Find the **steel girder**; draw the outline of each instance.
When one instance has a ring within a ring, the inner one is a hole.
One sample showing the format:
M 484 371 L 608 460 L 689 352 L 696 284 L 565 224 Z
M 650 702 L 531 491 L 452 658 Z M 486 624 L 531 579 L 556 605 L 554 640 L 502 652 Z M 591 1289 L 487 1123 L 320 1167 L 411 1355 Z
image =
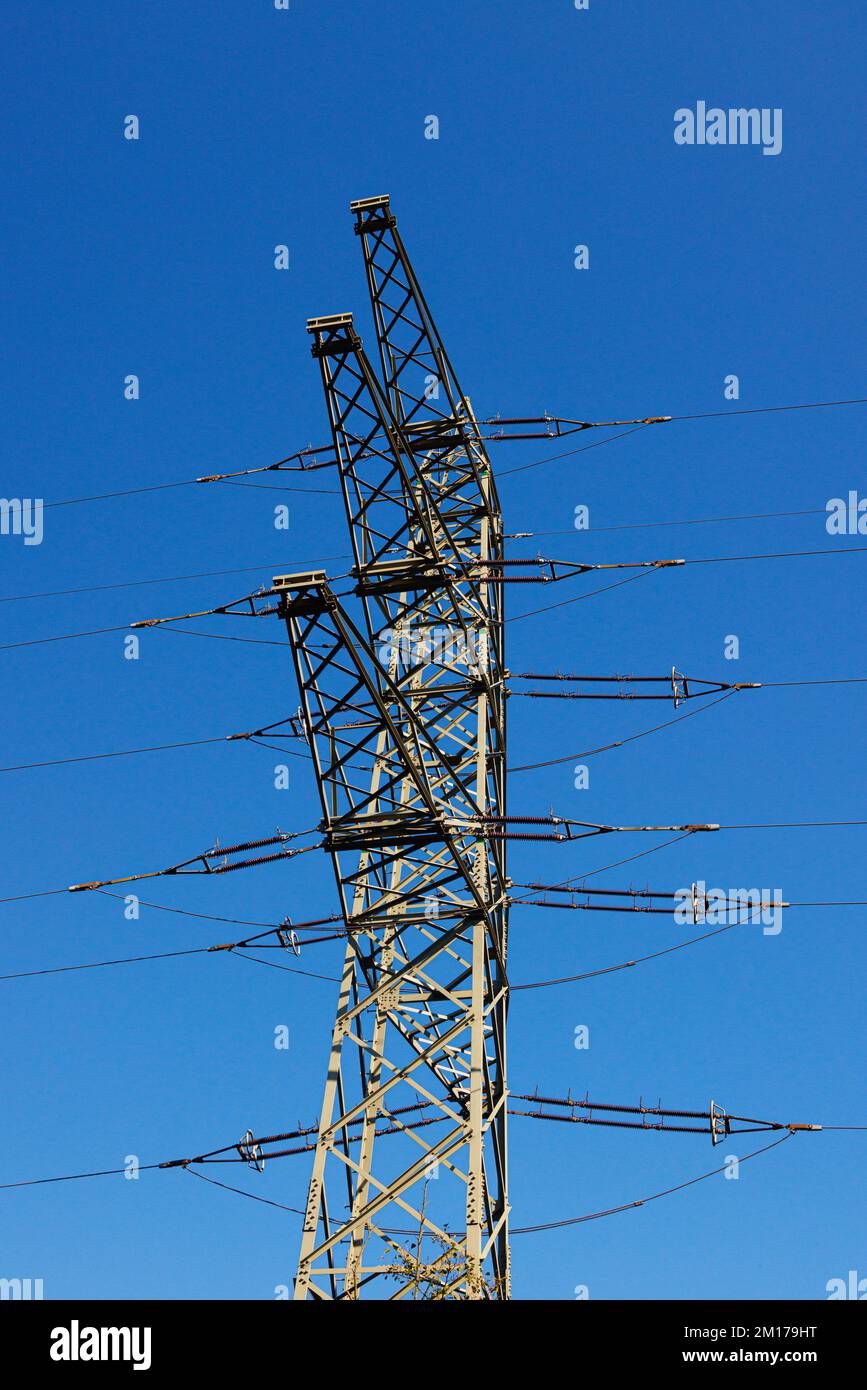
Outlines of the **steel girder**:
M 309 321 L 314 354 L 320 365 L 354 555 L 353 592 L 362 601 L 363 631 L 321 573 L 275 578 L 287 626 L 348 939 L 302 1238 L 294 1297 L 509 1297 L 506 1121 L 507 899 L 504 840 L 488 832 L 506 808 L 501 584 L 502 524 L 488 461 L 469 404 L 461 394 L 397 233 L 387 198 L 352 204 L 363 247 L 384 379 L 380 385 L 347 313 Z M 418 1120 L 401 1109 L 418 1105 Z

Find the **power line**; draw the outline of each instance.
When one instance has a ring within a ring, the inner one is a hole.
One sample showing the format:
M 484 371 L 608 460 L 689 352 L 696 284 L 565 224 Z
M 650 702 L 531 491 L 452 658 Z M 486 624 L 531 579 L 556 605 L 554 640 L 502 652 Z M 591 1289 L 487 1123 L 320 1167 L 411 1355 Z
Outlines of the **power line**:
M 114 750 L 97 754 L 73 756 L 59 759 L 46 760 L 0 768 L 0 773 L 10 772 L 124 757 L 160 751 L 168 751 L 231 742 L 247 742 L 271 748 L 287 755 L 309 757 L 309 753 L 298 753 L 277 745 L 265 743 L 255 735 L 267 731 L 264 729 L 196 740 L 179 741 L 160 745 L 153 745 L 121 750 Z M 302 734 L 293 732 L 287 735 L 271 735 L 291 738 L 301 738 Z M 276 726 L 267 726 L 268 732 Z M 283 723 L 290 721 L 277 721 Z
M 62 888 L 55 890 L 44 890 L 0 899 L 0 903 L 6 903 L 22 901 L 49 896 L 52 896 L 67 892 L 68 888 Z
M 789 412 L 802 410 L 831 408 L 867 404 L 867 398 L 854 398 L 843 400 L 800 403 L 775 407 L 768 407 L 746 408 L 687 415 L 671 416 L 668 420 L 675 422 L 746 415 Z
M 247 954 L 242 951 L 234 949 L 228 953 L 234 957 L 286 972 L 305 975 L 325 981 L 336 983 L 340 983 L 340 977 L 320 974 L 304 970 L 298 967 L 288 967 Z
M 651 576 L 656 571 L 646 570 L 636 574 L 577 596 L 540 607 L 517 615 L 513 615 L 504 619 L 505 624 L 523 620 L 548 611 L 575 603 Z
M 309 751 L 303 751 L 284 749 L 278 746 L 256 737 L 251 737 L 250 742 L 273 751 L 277 751 L 285 755 L 308 759 L 312 756 Z
M 271 1200 L 237 1187 L 217 1180 L 191 1167 L 187 1167 L 182 1170 L 189 1174 L 221 1189 L 247 1197 L 253 1200 L 285 1211 L 304 1216 L 305 1210 Z
M 142 955 L 129 958 L 113 959 L 90 963 L 48 968 L 4 975 L 0 975 L 0 982 L 39 976 L 89 970 L 105 967 L 203 954 L 208 953 L 211 948 L 203 947 L 148 955 Z
M 315 495 L 340 495 L 339 489 L 321 488 L 310 488 L 287 485 L 283 485 L 248 483 L 226 478 L 215 478 L 211 481 L 219 482 L 224 485 L 282 492 L 292 492 L 307 493 Z
M 669 947 L 610 966 L 599 968 L 573 975 L 511 985 L 511 992 L 533 989 L 546 988 L 582 981 L 636 966 L 689 947 L 734 929 L 737 924 L 731 923 L 707 933 L 686 940 Z
M 717 524 L 764 519 L 778 519 L 816 515 L 827 515 L 826 507 L 761 513 L 723 515 L 714 517 L 693 519 L 675 519 L 622 524 L 588 528 L 586 532 L 575 527 L 561 530 L 538 530 L 508 534 L 504 537 L 508 540 L 550 536 L 585 535 L 635 529 L 646 529 Z
M 828 827 L 850 827 L 867 825 L 867 820 L 838 820 L 834 821 L 815 821 L 745 824 L 720 825 L 719 829 L 724 831 L 729 830 L 793 828 Z
M 867 403 L 867 398 L 847 401 L 799 403 L 794 405 L 778 407 L 767 407 L 666 417 L 668 422 L 679 422 L 739 415 L 777 413 L 807 409 L 829 408 L 839 406 L 863 404 Z M 558 453 L 525 465 L 497 471 L 497 478 L 510 474 L 542 466 L 547 463 L 574 456 L 580 453 L 611 443 L 647 428 L 646 424 L 639 424 L 631 429 L 589 445 Z
M 139 899 L 140 906 L 177 915 L 233 925 L 251 926 L 271 929 L 290 927 L 296 931 L 310 929 L 343 920 L 341 914 L 335 914 L 321 918 L 298 922 L 292 922 L 285 918 L 282 922 L 272 922 L 235 918 L 202 913 L 161 904 Z M 108 892 L 105 888 L 96 891 L 101 895 L 123 901 L 124 895 Z M 59 890 L 66 893 L 67 889 Z
M 129 633 L 134 624 L 129 623 L 115 626 L 10 643 L 0 644 L 0 650 L 8 650 L 52 643 L 117 632 L 125 632 Z M 170 631 L 192 636 L 214 640 L 241 642 L 260 645 L 274 645 L 286 649 L 286 643 L 273 639 L 261 639 L 247 638 L 223 634 L 209 633 L 173 627 L 159 627 L 156 631 Z
M 498 479 L 502 477 L 540 467 L 550 462 L 569 457 L 607 445 L 629 436 L 644 429 L 646 425 L 639 425 L 630 429 L 591 444 L 558 453 L 526 464 L 513 467 L 503 470 L 497 470 L 496 475 Z
M 69 640 L 73 640 L 85 637 L 129 630 L 129 625 L 117 625 L 115 626 L 47 637 L 39 639 L 32 639 L 11 643 L 0 644 L 0 650 L 8 650 Z
M 580 1216 L 520 1227 L 512 1228 L 512 1235 L 529 1234 L 571 1226 L 613 1215 L 645 1205 L 651 1202 L 682 1191 L 696 1184 L 726 1171 L 728 1164 L 722 1166 L 679 1184 L 617 1207 L 606 1209 Z M 790 1132 L 773 1142 L 739 1158 L 740 1164 L 767 1152 L 796 1136 Z
M 112 751 L 99 754 L 77 756 L 10 766 L 0 768 L 0 773 L 12 772 L 124 757 L 153 752 L 191 748 L 229 741 L 232 736 L 221 736 L 219 737 L 149 746 L 131 749 Z
M 684 565 L 697 565 L 719 563 L 786 558 L 801 558 L 821 555 L 853 553 L 867 551 L 867 546 L 844 546 L 816 549 L 729 556 L 723 556 L 689 559 L 684 561 Z
M 517 773 L 560 764 L 579 758 L 595 756 L 599 753 L 617 748 L 688 719 L 693 718 L 736 694 L 736 690 L 730 690 L 723 695 L 684 714 L 658 724 L 632 735 L 595 748 L 574 753 L 556 758 L 508 768 L 509 772 Z
M 841 901 L 809 901 L 797 902 L 789 904 L 790 907 L 804 908 L 829 907 L 867 906 L 867 900 L 855 900 Z
M 192 636 L 206 639 L 260 645 L 269 645 L 281 647 L 286 652 L 286 643 L 277 639 L 262 639 L 248 638 L 226 634 L 208 633 L 169 625 L 157 627 L 155 631 L 176 633 L 187 636 Z
M 156 485 L 151 485 L 87 496 L 60 500 L 42 504 L 44 509 L 75 505 L 97 501 L 126 497 L 139 494 L 179 488 L 193 485 L 195 480 L 188 479 Z
M 243 959 L 258 960 L 251 956 L 243 956 L 240 949 L 254 942 L 260 942 L 259 949 L 269 949 L 261 941 L 261 936 L 243 941 L 151 954 L 144 954 L 126 958 L 116 958 L 94 962 L 46 968 L 0 975 L 0 982 L 40 976 L 90 970 L 127 964 L 148 962 L 204 954 L 226 953 L 242 955 Z M 272 949 L 289 950 L 287 939 L 289 934 L 310 927 L 311 923 L 292 925 L 286 918 L 283 923 L 275 925 L 270 931 L 262 932 L 260 936 L 275 935 L 279 937 L 280 944 Z M 339 983 L 339 977 L 328 976 L 305 970 L 300 967 L 274 966 L 287 972 Z M 328 936 L 321 936 L 304 942 L 305 947 L 345 938 L 345 931 Z M 260 960 L 260 964 L 271 965 L 275 963 Z M 300 947 L 296 947 L 296 953 L 300 956 Z
M 779 687 L 810 686 L 818 686 L 837 685 L 855 683 L 867 683 L 867 677 L 819 679 L 761 682 L 762 688 Z
M 685 566 L 744 561 L 768 560 L 784 558 L 802 558 L 820 555 L 843 554 L 867 551 L 867 546 L 848 546 L 823 549 L 730 556 L 707 557 L 680 560 L 679 564 Z M 512 622 L 575 603 L 593 595 L 652 574 L 655 570 L 648 570 L 587 594 L 574 596 L 506 619 L 505 622 Z M 568 579 L 574 576 L 563 576 Z
M 122 1174 L 128 1170 L 124 1168 L 117 1168 L 112 1170 L 98 1170 L 39 1179 L 29 1179 L 0 1184 L 0 1190 L 4 1190 L 74 1181 L 105 1176 L 112 1176 Z M 148 1171 L 162 1167 L 158 1162 L 144 1165 L 137 1165 L 137 1171 Z
M 62 507 L 123 498 L 146 493 L 194 486 L 202 480 L 197 478 L 114 491 L 43 503 L 43 509 Z M 327 490 L 301 487 L 287 484 L 280 487 L 279 491 L 302 493 L 306 492 L 317 493 L 324 491 L 334 492 L 330 489 Z M 216 478 L 212 481 L 226 481 Z
M 583 881 L 588 878 L 635 861 L 641 858 L 660 851 L 669 846 L 690 837 L 692 831 L 688 831 L 629 856 L 596 868 L 576 877 Z M 576 880 L 565 880 L 566 883 Z
M 209 571 L 99 585 L 95 585 L 7 596 L 0 596 L 0 603 L 34 600 L 43 598 L 74 595 L 96 592 L 102 592 L 196 580 L 205 577 L 218 577 L 277 569 L 284 565 L 283 561 L 231 569 Z M 350 558 L 346 552 L 322 557 L 318 562 Z M 305 563 L 299 560 L 293 563 Z
M 693 718 L 738 693 L 737 689 L 732 689 L 719 697 L 704 704 L 693 710 L 669 720 L 657 724 L 632 735 L 594 748 L 582 750 L 555 758 L 509 767 L 509 772 L 518 773 L 561 764 L 582 758 L 588 758 L 626 745 L 656 732 Z M 806 680 L 778 682 L 760 682 L 762 688 L 794 686 L 814 686 L 856 683 L 865 683 L 866 678 L 838 678 L 831 680 Z

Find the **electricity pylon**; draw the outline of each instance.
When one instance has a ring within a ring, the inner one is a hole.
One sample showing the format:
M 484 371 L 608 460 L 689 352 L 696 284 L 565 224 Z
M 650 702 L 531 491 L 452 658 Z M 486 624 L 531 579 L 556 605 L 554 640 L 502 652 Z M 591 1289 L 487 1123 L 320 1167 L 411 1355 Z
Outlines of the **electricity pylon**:
M 290 638 L 330 853 L 348 935 L 295 1285 L 295 1298 L 417 1297 L 507 1298 L 509 1290 L 506 1118 L 507 892 L 504 839 L 506 738 L 502 602 L 502 521 L 486 451 L 403 247 L 387 196 L 351 204 L 363 251 L 379 352 L 382 381 L 370 365 L 349 313 L 317 318 L 307 323 L 321 372 L 353 551 L 352 588 L 364 614 L 357 626 L 322 570 L 274 579 Z

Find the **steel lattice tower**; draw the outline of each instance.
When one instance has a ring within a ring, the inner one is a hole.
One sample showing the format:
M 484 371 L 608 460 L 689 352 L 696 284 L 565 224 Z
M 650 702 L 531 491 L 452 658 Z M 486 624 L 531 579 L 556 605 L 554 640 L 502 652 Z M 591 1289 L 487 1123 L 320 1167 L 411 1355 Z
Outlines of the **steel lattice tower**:
M 504 837 L 506 744 L 501 572 L 503 524 L 489 462 L 468 400 L 463 396 L 402 244 L 387 196 L 351 204 L 363 252 L 380 358 L 381 378 L 373 371 L 348 313 L 308 322 L 322 376 L 354 558 L 351 587 L 338 595 L 322 571 L 275 578 L 290 639 L 323 812 L 324 838 L 332 858 L 348 937 L 295 1284 L 295 1297 L 509 1297 L 506 1117 L 507 895 Z M 361 601 L 358 625 L 342 601 L 346 593 Z

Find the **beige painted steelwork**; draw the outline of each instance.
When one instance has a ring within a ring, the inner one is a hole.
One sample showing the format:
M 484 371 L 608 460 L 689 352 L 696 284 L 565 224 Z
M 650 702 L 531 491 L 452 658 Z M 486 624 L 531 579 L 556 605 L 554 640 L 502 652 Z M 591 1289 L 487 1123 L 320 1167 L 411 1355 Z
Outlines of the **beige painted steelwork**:
M 506 1121 L 507 893 L 504 837 L 489 834 L 488 818 L 505 816 L 505 710 L 501 582 L 502 522 L 488 460 L 469 402 L 462 395 L 398 234 L 387 197 L 352 204 L 363 252 L 380 355 L 381 378 L 372 370 L 350 314 L 319 317 L 307 324 L 321 371 L 354 556 L 352 589 L 338 595 L 320 572 L 274 579 L 293 649 L 307 739 L 311 749 L 348 940 L 332 1036 L 295 1288 L 295 1298 L 504 1298 L 509 1296 Z M 346 599 L 361 603 L 364 621 L 353 622 Z M 416 1104 L 423 1119 L 401 1109 Z

